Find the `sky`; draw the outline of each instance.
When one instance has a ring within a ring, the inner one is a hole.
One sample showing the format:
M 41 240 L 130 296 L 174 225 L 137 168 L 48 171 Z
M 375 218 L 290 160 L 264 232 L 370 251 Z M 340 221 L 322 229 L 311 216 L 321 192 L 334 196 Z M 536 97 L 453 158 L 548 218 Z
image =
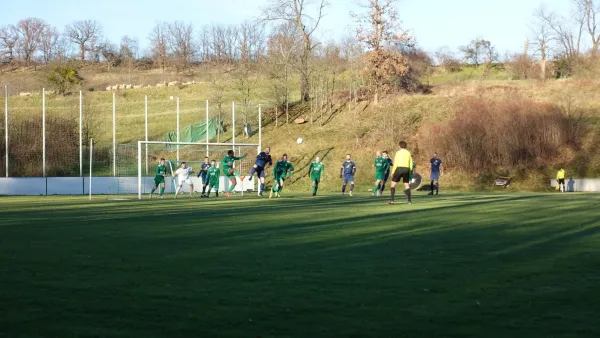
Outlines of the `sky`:
M 102 0 L 30 0 L 26 1 L 11 1 L 10 6 L 4 6 L 0 12 L 0 25 L 12 24 L 23 18 L 30 17 L 37 17 L 61 29 L 70 22 L 77 20 L 91 19 L 99 21 L 103 26 L 105 38 L 117 44 L 123 35 L 127 35 L 138 38 L 142 47 L 147 46 L 147 37 L 157 21 L 170 21 L 179 20 L 193 23 L 197 28 L 210 23 L 233 24 L 261 17 L 261 8 L 270 0 Z M 525 40 L 530 34 L 530 27 L 533 11 L 542 6 L 561 15 L 569 15 L 569 0 L 399 0 L 398 11 L 404 27 L 414 35 L 419 46 L 428 51 L 433 52 L 443 45 L 455 49 L 478 37 L 490 40 L 500 53 L 522 51 Z M 323 40 L 340 39 L 353 31 L 353 20 L 349 13 L 360 9 L 355 5 L 357 1 L 366 2 L 366 0 L 329 0 L 330 4 L 326 11 L 318 37 Z

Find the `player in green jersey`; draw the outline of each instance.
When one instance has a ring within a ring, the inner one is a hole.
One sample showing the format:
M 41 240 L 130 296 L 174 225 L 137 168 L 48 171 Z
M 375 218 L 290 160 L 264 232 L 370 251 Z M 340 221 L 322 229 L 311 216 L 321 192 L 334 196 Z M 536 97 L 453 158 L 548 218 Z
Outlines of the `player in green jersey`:
M 270 193 L 269 198 L 273 197 L 274 193 L 276 197 L 280 197 L 280 194 L 283 188 L 284 184 L 286 178 L 291 178 L 293 173 L 294 169 L 293 165 L 288 160 L 287 154 L 284 154 L 281 160 L 278 161 L 273 168 L 274 182 L 272 189 Z
M 167 169 L 165 163 L 165 159 L 161 157 L 159 164 L 156 168 L 155 173 L 154 184 L 153 189 L 152 189 L 150 194 L 150 198 L 152 198 L 153 194 L 159 187 L 160 185 L 160 198 L 162 199 L 164 194 L 165 188 L 165 183 L 166 171 Z
M 321 163 L 321 158 L 317 156 L 315 159 L 315 161 L 311 163 L 308 174 L 311 178 L 312 184 L 312 196 L 316 196 L 318 189 L 319 184 L 321 179 L 322 174 L 324 178 L 325 172 L 325 167 L 323 163 Z
M 376 154 L 376 158 L 373 166 L 375 169 L 375 183 L 373 187 L 372 194 L 374 196 L 382 196 L 381 189 L 382 182 L 384 181 L 386 172 L 390 169 L 389 166 L 389 161 L 384 157 L 383 157 L 381 152 L 377 150 Z
M 210 197 L 210 193 L 214 187 L 216 193 L 216 197 L 220 196 L 219 195 L 219 183 L 221 172 L 220 168 L 216 168 L 216 161 L 212 159 L 211 163 L 211 167 L 207 170 L 206 177 L 208 183 L 208 187 L 206 197 L 208 198 Z
M 221 162 L 222 170 L 225 177 L 230 180 L 231 184 L 228 191 L 226 193 L 227 198 L 231 198 L 231 194 L 234 190 L 237 183 L 236 177 L 240 176 L 238 172 L 234 168 L 234 161 L 243 159 L 247 156 L 246 154 L 240 157 L 234 157 L 235 154 L 233 150 L 229 150 L 227 154 Z M 245 176 L 241 176 L 240 181 L 244 180 Z

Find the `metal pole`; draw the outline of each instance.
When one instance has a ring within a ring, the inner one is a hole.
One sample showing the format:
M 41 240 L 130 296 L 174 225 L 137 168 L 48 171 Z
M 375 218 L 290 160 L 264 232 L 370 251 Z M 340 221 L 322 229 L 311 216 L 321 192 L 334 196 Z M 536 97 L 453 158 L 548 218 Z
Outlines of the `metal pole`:
M 5 173 L 6 177 L 9 177 L 9 146 L 8 127 L 8 87 L 9 86 L 5 85 Z
M 146 94 L 145 99 L 145 141 L 148 141 L 148 98 Z M 145 144 L 145 165 L 146 175 L 148 175 L 148 144 Z
M 142 200 L 142 162 L 141 164 L 142 158 L 141 151 L 142 147 L 141 146 L 142 142 L 138 140 L 138 199 Z
M 209 140 L 209 124 L 208 126 L 209 120 L 209 102 L 210 101 L 206 100 L 206 144 L 207 142 L 206 149 L 206 155 L 208 158 L 209 154 L 209 144 L 208 146 Z M 218 125 L 217 128 L 219 127 Z
M 93 139 L 90 139 L 90 152 L 89 175 L 89 181 L 88 185 L 89 195 L 89 199 L 91 202 L 92 196 L 92 172 L 93 164 L 92 166 L 93 150 Z
M 180 142 L 180 110 L 179 97 L 177 97 L 176 104 L 177 105 L 176 110 L 177 119 L 176 117 L 177 128 L 176 130 L 177 138 L 177 142 Z M 179 144 L 177 144 L 177 162 L 179 166 L 180 155 Z
M 259 136 L 258 134 L 259 151 L 263 150 L 262 149 L 262 109 L 260 104 L 259 103 L 258 110 L 258 130 Z
M 113 127 L 112 125 L 113 133 L 113 176 L 116 177 L 116 93 L 113 92 Z
M 232 143 L 235 144 L 235 102 L 232 102 Z
M 42 144 L 43 150 L 43 177 L 46 177 L 46 105 L 45 88 L 43 88 L 42 97 L 42 103 L 43 107 L 42 112 L 42 120 L 43 146 Z
M 83 177 L 83 146 L 82 142 L 83 130 L 83 120 L 82 122 L 83 114 L 83 108 L 82 106 L 83 102 L 83 98 L 82 91 L 80 91 L 79 104 L 79 153 L 80 173 L 80 177 Z

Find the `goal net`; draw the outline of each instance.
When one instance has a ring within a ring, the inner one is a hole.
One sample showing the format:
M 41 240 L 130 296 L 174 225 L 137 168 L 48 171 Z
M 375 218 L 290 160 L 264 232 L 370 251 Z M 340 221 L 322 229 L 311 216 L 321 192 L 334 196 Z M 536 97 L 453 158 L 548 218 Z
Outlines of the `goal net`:
M 141 199 L 144 194 L 149 194 L 154 186 L 155 172 L 161 158 L 165 159 L 167 170 L 167 176 L 165 180 L 165 194 L 174 194 L 177 186 L 177 180 L 172 175 L 183 162 L 194 171 L 190 175 L 195 192 L 202 192 L 202 178 L 197 176 L 207 156 L 209 161 L 215 160 L 218 166 L 229 150 L 233 150 L 237 157 L 248 155 L 244 159 L 234 162 L 235 170 L 242 176 L 247 176 L 250 172 L 259 149 L 259 144 L 253 144 L 165 142 L 157 141 L 140 141 L 136 144 L 130 144 L 118 145 L 116 153 L 116 166 L 115 170 L 116 176 L 110 188 L 110 195 L 136 194 Z M 247 178 L 242 181 L 238 178 L 238 183 L 235 188 L 234 192 L 243 193 L 255 190 L 255 181 Z M 221 176 L 219 184 L 219 192 L 229 189 L 230 181 Z M 182 189 L 185 193 L 189 191 L 188 183 L 184 183 Z

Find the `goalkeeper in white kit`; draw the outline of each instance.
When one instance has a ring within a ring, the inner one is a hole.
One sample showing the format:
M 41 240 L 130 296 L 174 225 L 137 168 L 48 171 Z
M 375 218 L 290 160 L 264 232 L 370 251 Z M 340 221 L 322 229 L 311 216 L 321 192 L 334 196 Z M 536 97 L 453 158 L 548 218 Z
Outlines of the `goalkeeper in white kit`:
M 193 173 L 193 169 L 190 167 L 186 167 L 186 162 L 182 162 L 180 168 L 177 169 L 173 175 L 174 177 L 177 176 L 177 183 L 178 185 L 176 189 L 175 198 L 177 198 L 177 196 L 181 190 L 182 188 L 183 183 L 187 183 L 190 187 L 190 198 L 194 197 L 193 196 L 193 183 L 190 177 L 190 173 Z

